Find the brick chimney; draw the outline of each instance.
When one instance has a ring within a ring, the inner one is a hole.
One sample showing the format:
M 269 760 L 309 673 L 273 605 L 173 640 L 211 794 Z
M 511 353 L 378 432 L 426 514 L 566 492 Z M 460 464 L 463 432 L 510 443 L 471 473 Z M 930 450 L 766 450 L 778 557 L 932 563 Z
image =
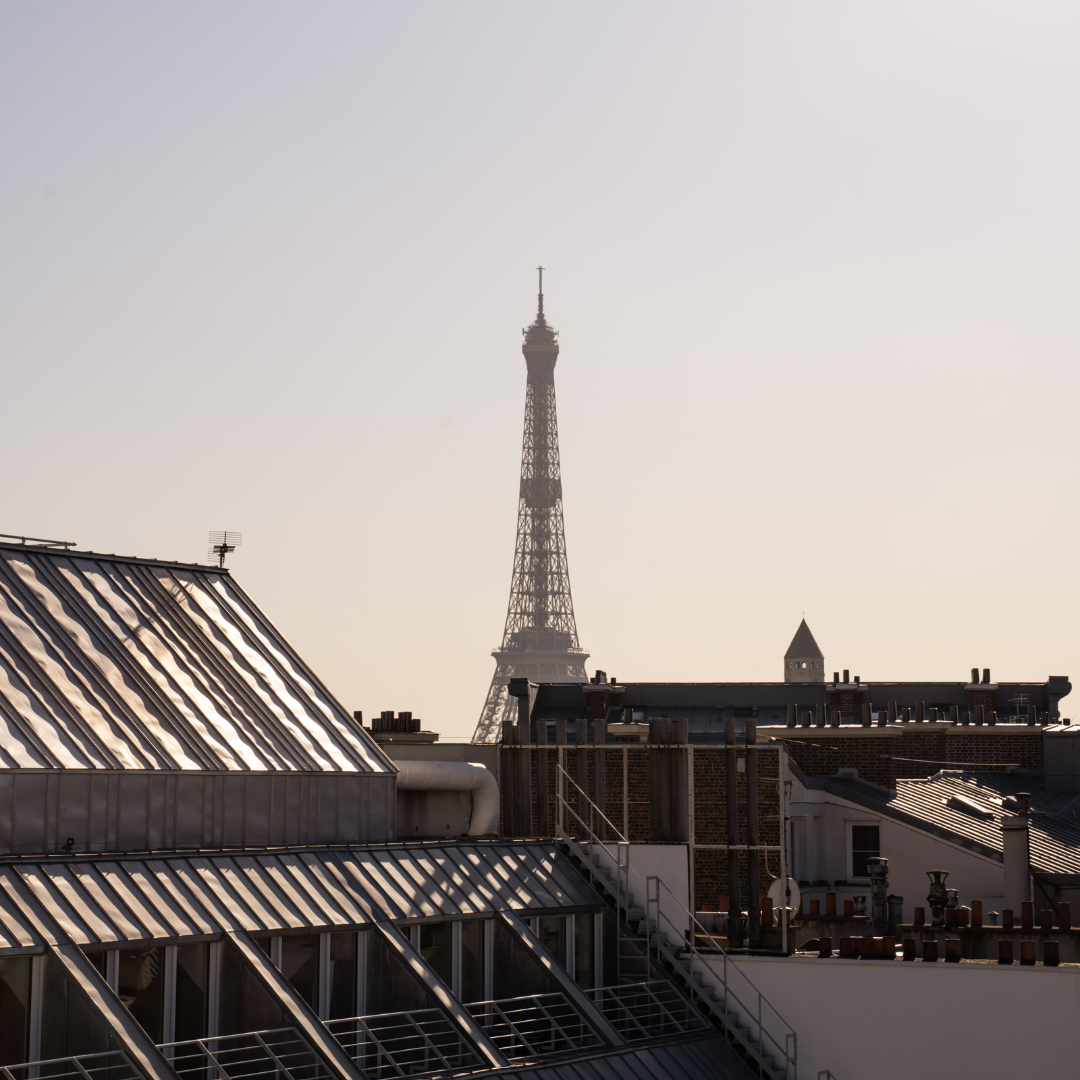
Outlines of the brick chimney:
M 981 680 L 978 668 L 971 668 L 971 682 L 965 686 L 968 709 L 978 714 L 978 707 L 983 706 L 988 709 L 995 709 L 997 685 L 990 682 L 990 669 L 983 669 Z
M 609 707 L 619 707 L 621 697 L 626 688 L 618 685 L 614 677 L 608 680 L 607 673 L 601 670 L 597 670 L 593 678 L 587 683 L 582 685 L 586 701 L 586 709 L 589 719 L 605 721 Z

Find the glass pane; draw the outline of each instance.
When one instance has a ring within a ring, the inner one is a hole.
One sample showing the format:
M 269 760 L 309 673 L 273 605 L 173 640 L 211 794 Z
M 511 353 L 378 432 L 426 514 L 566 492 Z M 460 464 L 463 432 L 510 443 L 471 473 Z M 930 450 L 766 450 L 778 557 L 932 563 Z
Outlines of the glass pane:
M 479 920 L 470 920 L 462 923 L 461 944 L 461 1000 L 467 1002 L 485 1000 L 484 973 L 484 933 L 486 922 Z
M 101 1015 L 89 1003 L 80 991 L 72 985 L 61 963 L 47 954 L 43 959 L 43 999 L 45 1006 L 42 1011 L 41 1060 L 73 1055 L 103 1052 L 109 1049 L 109 1035 Z
M 443 922 L 419 926 L 420 942 L 419 951 L 421 955 L 443 981 L 449 984 L 451 977 L 451 956 L 449 923 Z
M 89 961 L 101 975 L 103 979 L 107 979 L 107 961 L 108 953 L 104 950 L 100 950 L 95 952 L 89 952 L 85 954 Z
M 370 1015 L 379 1013 L 422 1009 L 427 1007 L 427 991 L 410 973 L 406 966 L 390 948 L 379 933 L 370 931 L 367 949 L 365 1014 Z
M 551 917 L 539 919 L 539 936 L 544 946 L 562 966 L 566 967 L 566 921 L 564 917 Z
M 302 999 L 311 1006 L 315 1007 L 318 982 L 318 973 L 319 939 L 317 935 L 298 937 L 283 937 L 281 941 L 281 971 Z
M 164 949 L 151 947 L 133 950 L 119 950 L 118 996 L 154 1042 L 159 1044 L 163 1039 L 164 966 Z
M 31 957 L 17 957 L 8 959 L 0 959 L 0 1065 L 19 1064 L 26 1060 L 29 1013 L 29 1000 Z
M 330 990 L 331 996 L 329 1018 L 350 1018 L 356 1015 L 357 959 L 357 934 L 353 932 L 332 934 L 330 938 Z
M 868 877 L 868 858 L 880 856 L 879 826 L 873 825 L 852 826 L 852 873 L 854 877 Z
M 209 967 L 209 943 L 197 943 L 178 946 L 177 951 L 175 1001 L 175 1040 L 184 1040 L 202 1038 L 207 1034 L 207 1022 Z
M 521 942 L 516 932 L 500 920 L 496 920 L 494 928 L 493 971 L 493 998 L 497 999 L 547 993 L 558 989 L 552 978 Z
M 282 1011 L 272 1000 L 236 947 L 226 941 L 222 948 L 219 996 L 219 1034 L 223 1035 L 278 1028 L 286 1025 Z
M 590 913 L 574 915 L 575 922 L 574 947 L 575 957 L 575 981 L 584 989 L 593 989 L 595 985 L 594 964 L 594 916 Z

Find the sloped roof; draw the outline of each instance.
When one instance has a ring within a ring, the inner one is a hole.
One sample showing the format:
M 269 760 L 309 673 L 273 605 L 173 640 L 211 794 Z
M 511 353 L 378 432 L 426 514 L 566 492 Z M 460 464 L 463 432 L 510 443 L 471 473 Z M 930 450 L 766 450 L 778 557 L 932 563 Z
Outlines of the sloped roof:
M 1038 777 L 999 773 L 944 770 L 927 779 L 898 780 L 894 795 L 860 781 L 832 777 L 810 779 L 807 786 L 823 786 L 837 794 L 890 815 L 998 859 L 1003 858 L 1002 818 L 1015 815 L 1016 807 L 1010 801 L 1019 791 L 1032 793 L 1032 815 L 1029 827 L 1030 858 L 1033 869 L 1043 874 L 1080 874 L 1080 825 L 1055 812 L 1058 799 L 1040 794 L 1041 781 Z
M 444 844 L 212 854 L 189 856 L 19 859 L 0 866 L 0 943 L 23 944 L 29 933 L 17 915 L 19 907 L 46 912 L 59 931 L 81 946 L 205 937 L 236 929 L 262 934 L 364 926 L 376 921 L 478 916 L 506 908 L 536 914 L 603 910 L 603 900 L 562 852 L 549 843 L 455 843 Z
M 824 659 L 824 656 L 816 642 L 804 618 L 798 628 L 785 655 L 784 659 Z
M 335 699 L 231 577 L 217 568 L 14 545 L 0 545 L 0 768 L 91 768 L 152 770 L 394 772 L 394 767 L 380 749 Z

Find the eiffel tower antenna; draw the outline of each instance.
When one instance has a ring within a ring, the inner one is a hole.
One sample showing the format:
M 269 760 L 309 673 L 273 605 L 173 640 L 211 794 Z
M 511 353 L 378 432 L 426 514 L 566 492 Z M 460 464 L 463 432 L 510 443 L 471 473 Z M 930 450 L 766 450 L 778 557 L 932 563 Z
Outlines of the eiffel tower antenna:
M 508 708 L 507 683 L 511 677 L 525 677 L 538 682 L 587 682 L 585 663 L 589 655 L 579 646 L 568 572 L 563 511 L 554 376 L 559 347 L 557 331 L 548 325 L 543 312 L 542 267 L 538 267 L 540 284 L 537 318 L 525 332 L 522 350 L 528 366 L 516 544 L 508 610 L 501 646 L 493 651 L 496 668 L 472 742 L 485 743 L 498 741 L 503 718 L 516 719 L 516 710 Z

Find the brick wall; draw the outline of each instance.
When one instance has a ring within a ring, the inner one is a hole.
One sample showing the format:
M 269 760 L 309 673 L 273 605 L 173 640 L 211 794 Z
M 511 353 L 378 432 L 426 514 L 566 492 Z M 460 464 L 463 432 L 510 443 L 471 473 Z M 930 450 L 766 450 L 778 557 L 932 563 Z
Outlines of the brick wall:
M 642 744 L 608 745 L 603 751 L 604 801 L 606 815 L 614 827 L 633 843 L 655 842 L 651 810 L 653 803 L 650 756 L 656 749 Z M 726 749 L 721 746 L 694 747 L 690 753 L 672 747 L 673 760 L 693 761 L 694 833 L 696 844 L 727 844 Z M 556 783 L 558 750 L 548 748 L 546 777 L 539 774 L 539 752 L 535 746 L 526 748 L 503 747 L 503 775 L 516 777 L 517 754 L 530 752 L 532 781 L 530 822 L 527 835 L 538 835 L 540 797 L 547 797 L 549 833 L 553 832 L 556 819 Z M 758 805 L 760 843 L 778 848 L 780 842 L 778 777 L 778 748 L 765 744 L 758 747 L 759 794 Z M 728 890 L 728 852 L 696 849 L 694 859 L 695 901 L 698 911 L 705 905 L 715 907 Z M 591 799 L 596 802 L 595 747 L 585 749 L 585 769 L 579 772 L 579 748 L 569 746 L 564 755 L 567 774 L 586 789 Z M 775 851 L 760 854 L 758 890 L 762 892 L 779 872 L 779 852 Z M 746 800 L 746 773 L 737 773 L 739 814 L 739 844 L 747 843 Z M 740 852 L 740 884 L 745 903 L 747 863 L 746 853 Z M 522 833 L 502 821 L 502 835 Z M 568 831 L 575 836 L 579 833 L 572 817 L 568 815 Z M 577 807 L 576 794 L 568 786 L 570 806 Z M 738 756 L 744 757 L 745 748 L 739 747 Z
M 830 734 L 823 730 L 820 737 L 785 739 L 791 757 L 808 776 L 835 775 L 840 768 L 856 768 L 860 778 L 893 790 L 898 779 L 917 779 L 929 777 L 943 769 L 1003 770 L 1011 765 L 1026 769 L 1039 769 L 1043 764 L 1042 728 L 1011 725 L 965 731 L 964 727 L 933 728 L 920 725 L 905 725 L 903 729 L 889 728 L 889 735 L 878 734 L 879 728 L 870 729 L 864 734 L 850 731 Z

